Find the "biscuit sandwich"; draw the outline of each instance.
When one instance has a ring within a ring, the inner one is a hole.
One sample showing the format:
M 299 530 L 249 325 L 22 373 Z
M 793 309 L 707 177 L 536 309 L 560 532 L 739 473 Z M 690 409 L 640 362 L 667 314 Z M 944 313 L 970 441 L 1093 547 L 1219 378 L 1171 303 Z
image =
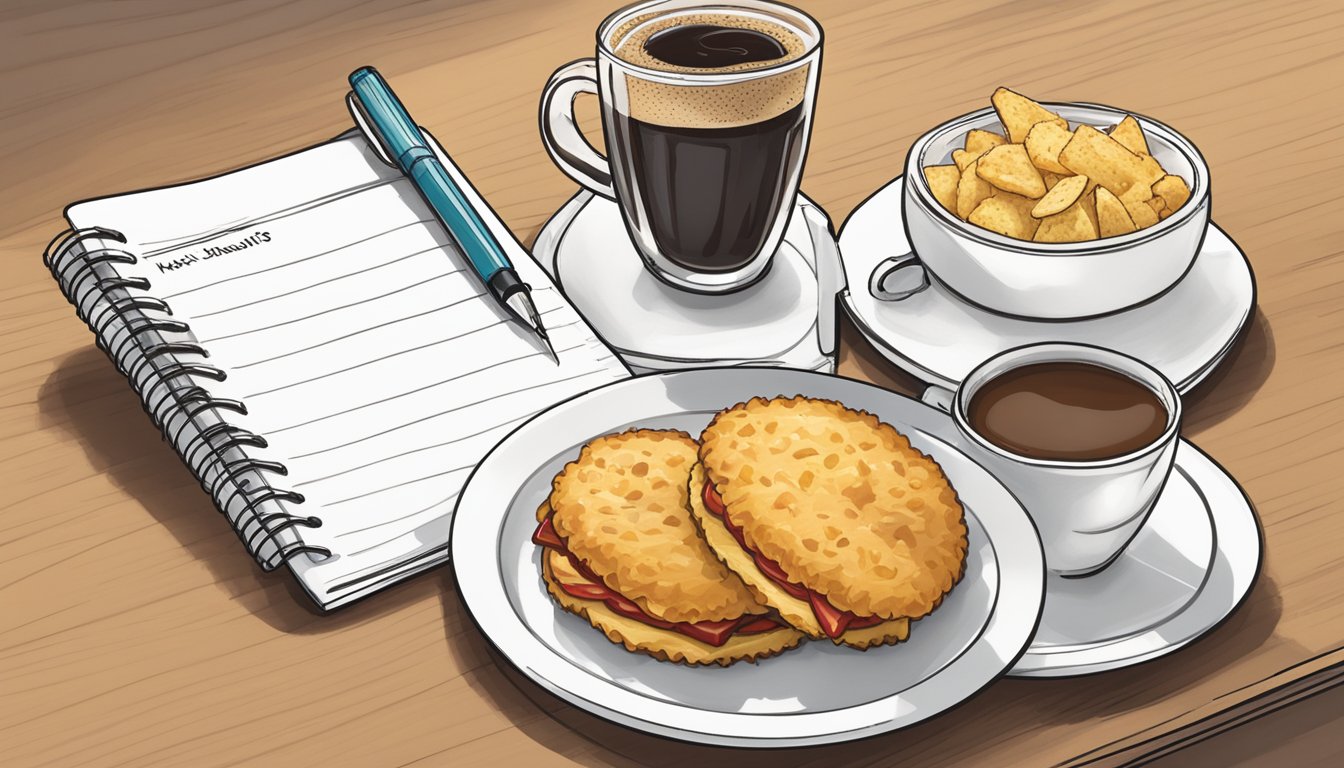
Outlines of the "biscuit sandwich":
M 687 433 L 676 431 L 636 430 L 594 439 L 553 480 L 552 491 L 538 511 L 539 524 L 532 540 L 542 548 L 542 576 L 549 593 L 563 608 L 588 620 L 613 642 L 663 660 L 722 665 L 771 656 L 799 644 L 803 636 L 758 601 L 737 576 L 725 567 L 703 541 L 690 515 L 687 495 L 689 470 L 697 459 L 697 443 Z
M 720 412 L 702 434 L 698 463 L 691 469 L 689 494 L 693 513 L 714 553 L 747 584 L 755 596 L 808 636 L 860 648 L 896 643 L 907 639 L 911 621 L 931 613 L 962 576 L 968 544 L 962 506 L 940 467 L 892 427 L 874 416 L 831 401 L 799 398 L 755 399 Z

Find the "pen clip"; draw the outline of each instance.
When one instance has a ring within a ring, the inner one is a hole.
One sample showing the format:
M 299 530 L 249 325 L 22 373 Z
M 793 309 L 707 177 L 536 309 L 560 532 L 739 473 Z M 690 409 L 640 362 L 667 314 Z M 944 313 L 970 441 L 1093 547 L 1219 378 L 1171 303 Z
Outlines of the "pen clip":
M 399 168 L 393 160 L 390 151 L 381 135 L 372 129 L 366 112 L 362 103 L 352 90 L 347 93 L 346 102 L 353 119 L 359 129 L 382 162 L 394 168 Z

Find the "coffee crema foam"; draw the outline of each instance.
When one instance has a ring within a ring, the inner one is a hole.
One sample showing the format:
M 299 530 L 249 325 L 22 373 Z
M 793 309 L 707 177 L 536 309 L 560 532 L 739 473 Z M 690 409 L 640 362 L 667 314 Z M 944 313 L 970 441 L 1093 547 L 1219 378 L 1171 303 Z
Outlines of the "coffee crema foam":
M 726 13 L 692 13 L 679 15 L 648 14 L 627 20 L 608 36 L 610 46 L 621 61 L 639 67 L 668 73 L 709 75 L 742 72 L 778 66 L 801 58 L 806 51 L 806 43 L 798 33 L 781 24 L 763 18 Z M 717 85 L 677 85 L 646 80 L 633 73 L 624 74 L 628 96 L 627 115 L 642 122 L 671 127 L 700 128 L 722 128 L 754 124 L 777 116 L 799 105 L 804 100 L 811 64 L 755 79 Z M 645 50 L 645 44 L 652 35 L 668 27 L 701 24 L 750 30 L 770 36 L 780 43 L 786 53 L 780 58 L 709 68 L 678 66 L 655 58 Z

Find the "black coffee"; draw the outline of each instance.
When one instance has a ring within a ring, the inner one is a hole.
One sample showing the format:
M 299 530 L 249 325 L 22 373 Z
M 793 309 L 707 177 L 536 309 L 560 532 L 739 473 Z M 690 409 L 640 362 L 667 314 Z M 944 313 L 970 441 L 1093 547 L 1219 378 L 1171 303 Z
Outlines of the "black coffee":
M 675 66 L 699 68 L 720 68 L 741 64 L 768 61 L 785 57 L 787 52 L 784 46 L 772 36 L 756 30 L 705 23 L 675 26 L 656 32 L 644 43 L 644 50 L 654 58 Z
M 967 415 L 971 428 L 991 442 L 1018 455 L 1050 460 L 1099 460 L 1123 455 L 1153 444 L 1167 430 L 1168 412 L 1157 395 L 1144 385 L 1123 374 L 1095 365 L 1071 362 L 1050 362 L 1025 365 L 1007 372 L 982 385 L 970 400 Z
M 790 193 L 790 169 L 798 166 L 802 144 L 803 110 L 801 105 L 760 123 L 722 128 L 672 127 L 643 122 L 617 112 L 615 131 L 617 140 L 629 148 L 641 206 L 662 254 L 687 269 L 703 272 L 728 272 L 744 267 L 760 252 L 770 233 L 770 229 Z
M 687 84 L 625 75 L 628 95 L 620 107 L 608 105 L 604 118 L 609 152 L 625 162 L 613 162 L 614 184 L 629 221 L 668 261 L 697 274 L 741 271 L 764 253 L 787 219 L 805 151 L 807 68 L 792 68 L 732 82 Z M 639 67 L 679 74 L 740 73 L 794 60 L 804 54 L 804 41 L 792 28 L 764 19 L 709 10 L 677 17 L 672 23 L 651 22 L 629 33 L 616 44 L 616 56 Z

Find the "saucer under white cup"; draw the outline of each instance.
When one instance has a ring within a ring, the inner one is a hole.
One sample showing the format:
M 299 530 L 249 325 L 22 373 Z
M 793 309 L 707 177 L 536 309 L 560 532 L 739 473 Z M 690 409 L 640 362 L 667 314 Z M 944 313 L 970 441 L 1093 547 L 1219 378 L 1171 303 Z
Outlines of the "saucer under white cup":
M 1179 650 L 1221 624 L 1244 601 L 1259 572 L 1263 547 L 1256 517 L 1245 494 L 1227 472 L 1187 440 L 1179 441 L 1173 470 L 1145 525 L 1111 565 L 1095 575 L 1069 579 L 1047 571 L 1045 607 L 1030 647 L 1007 674 L 1019 677 L 1066 677 L 1108 671 L 1144 662 Z
M 1257 521 L 1249 501 L 1234 479 L 1198 448 L 1172 433 L 1168 445 L 1175 449 L 1158 496 L 1134 533 L 1117 532 L 1129 540 L 1103 569 L 1084 576 L 1065 576 L 1047 566 L 1045 573 L 1045 604 L 1030 646 L 1007 674 L 1026 677 L 1064 677 L 1114 670 L 1162 656 L 1182 648 L 1219 625 L 1246 597 L 1258 574 L 1262 548 Z M 1013 461 L 994 460 L 964 418 L 966 388 L 998 365 L 1017 366 L 1037 358 L 1052 359 L 1066 353 L 1081 355 L 1087 348 L 1070 345 L 1046 344 L 1025 347 L 991 359 L 977 369 L 957 393 L 933 386 L 920 399 L 951 415 L 960 432 L 958 447 L 967 451 L 1019 497 L 1045 543 L 1046 562 L 1085 555 L 1089 536 L 1078 536 L 1058 515 L 1069 510 L 1050 495 L 1052 489 L 1067 496 L 1084 493 L 1090 484 L 1108 482 L 1100 478 L 1076 477 L 1056 469 L 1015 466 Z M 1179 423 L 1179 400 L 1165 381 L 1166 399 L 1176 401 L 1170 431 Z M 1107 367 L 1118 365 L 1114 353 L 1094 350 Z M 1133 489 L 1121 485 L 1120 496 L 1128 496 Z M 1035 488 L 1033 472 L 1044 472 Z M 1118 368 L 1133 376 L 1134 368 Z
M 599 335 L 635 373 L 745 364 L 834 372 L 837 338 L 835 296 L 844 286 L 838 252 L 826 213 L 800 193 L 769 271 L 754 284 L 730 294 L 708 295 L 685 291 L 664 283 L 649 272 L 633 246 L 616 203 L 585 190 L 575 195 L 550 218 L 536 237 L 532 254 Z
M 897 177 L 855 209 L 840 230 L 840 247 L 849 289 L 842 295 L 843 303 L 859 329 L 889 361 L 923 381 L 952 389 L 980 362 L 1004 350 L 1044 341 L 1072 341 L 1106 347 L 1146 361 L 1167 376 L 1182 393 L 1189 391 L 1224 359 L 1253 313 L 1256 292 L 1250 267 L 1243 253 L 1225 233 L 1210 223 L 1199 254 L 1187 274 L 1164 294 L 1134 308 L 1104 316 L 1080 320 L 1032 320 L 998 314 L 965 301 L 924 271 L 915 260 L 872 286 L 875 269 L 890 258 L 910 253 L 902 215 L 903 177 Z M 886 287 L 895 295 L 915 291 L 900 300 L 881 300 L 871 290 Z

